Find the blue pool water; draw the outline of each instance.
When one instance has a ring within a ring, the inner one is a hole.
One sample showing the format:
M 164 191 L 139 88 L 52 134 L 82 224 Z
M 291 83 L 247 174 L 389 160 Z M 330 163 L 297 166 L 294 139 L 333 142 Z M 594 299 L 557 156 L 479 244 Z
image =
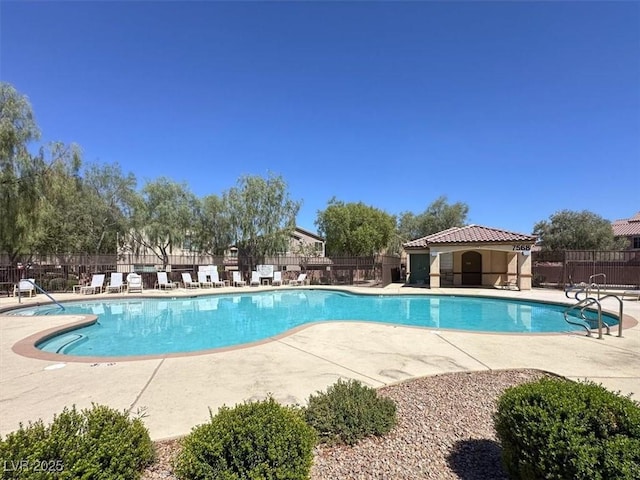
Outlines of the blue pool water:
M 64 312 L 53 306 L 44 306 L 17 310 L 12 314 L 23 315 L 74 314 L 96 314 L 99 318 L 96 324 L 59 335 L 37 345 L 42 350 L 77 356 L 132 356 L 199 351 L 248 343 L 278 335 L 291 329 L 311 322 L 353 320 L 425 327 L 490 332 L 557 332 L 583 329 L 566 323 L 563 316 L 565 307 L 558 305 L 481 297 L 410 295 L 360 295 L 328 290 L 304 290 L 300 289 L 181 298 L 157 298 L 105 300 L 66 303 Z M 611 325 L 618 323 L 612 316 L 604 320 Z

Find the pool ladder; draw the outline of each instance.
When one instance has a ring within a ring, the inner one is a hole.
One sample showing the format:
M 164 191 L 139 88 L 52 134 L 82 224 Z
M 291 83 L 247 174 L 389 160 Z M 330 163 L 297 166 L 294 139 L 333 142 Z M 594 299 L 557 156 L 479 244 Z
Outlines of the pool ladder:
M 602 321 L 602 308 L 601 301 L 608 298 L 615 298 L 619 303 L 618 332 L 618 337 L 622 337 L 623 305 L 622 299 L 618 296 L 613 294 L 609 294 L 601 295 L 600 289 L 600 285 L 591 281 L 596 277 L 602 276 L 606 279 L 606 275 L 602 273 L 589 276 L 589 283 L 584 282 L 575 286 L 565 288 L 565 296 L 570 299 L 572 292 L 577 303 L 567 308 L 564 312 L 565 321 L 568 323 L 581 326 L 587 330 L 587 336 L 591 336 L 591 321 L 586 317 L 585 312 L 595 305 L 597 306 L 598 319 L 598 339 L 602 339 L 602 327 L 604 326 L 607 331 L 607 335 L 610 335 L 610 327 L 607 323 Z M 583 323 L 570 320 L 569 316 L 570 312 L 579 308 L 580 310 L 580 317 L 585 322 Z M 591 296 L 594 289 L 598 297 Z M 581 293 L 585 293 L 585 298 L 580 299 Z M 589 325 L 588 328 L 584 323 Z

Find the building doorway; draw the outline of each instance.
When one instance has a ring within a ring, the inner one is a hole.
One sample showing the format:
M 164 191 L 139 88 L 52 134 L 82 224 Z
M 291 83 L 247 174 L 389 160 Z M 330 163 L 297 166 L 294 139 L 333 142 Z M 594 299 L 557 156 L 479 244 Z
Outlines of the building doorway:
M 462 285 L 467 286 L 478 286 L 482 284 L 482 255 L 476 251 L 467 251 L 462 256 Z

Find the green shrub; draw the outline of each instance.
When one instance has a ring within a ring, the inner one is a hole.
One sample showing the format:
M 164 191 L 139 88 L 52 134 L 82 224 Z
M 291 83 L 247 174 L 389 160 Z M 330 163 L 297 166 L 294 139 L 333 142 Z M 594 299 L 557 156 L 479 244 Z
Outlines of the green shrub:
M 58 278 L 54 278 L 49 280 L 47 288 L 46 288 L 48 292 L 62 292 L 72 290 L 73 285 L 77 285 L 77 281 L 70 279 Z
M 318 433 L 320 440 L 327 443 L 343 443 L 352 445 L 365 436 L 374 435 L 382 435 L 390 431 L 396 423 L 396 405 L 390 398 L 378 397 L 376 390 L 366 386 L 355 380 L 339 380 L 327 389 L 326 393 L 322 392 L 310 396 L 305 413 L 306 420 Z
M 75 406 L 55 416 L 53 422 L 46 427 L 41 419 L 26 426 L 20 425 L 19 429 L 0 441 L 0 457 L 3 462 L 2 479 L 34 480 L 55 479 L 90 479 L 103 480 L 121 478 L 134 479 L 140 477 L 142 468 L 152 462 L 154 455 L 154 449 L 147 430 L 139 418 L 131 419 L 127 413 L 122 413 L 105 406 L 95 405 L 90 409 L 77 411 Z
M 308 479 L 313 459 L 313 451 L 316 441 L 315 431 L 304 422 L 299 408 L 281 406 L 271 397 L 261 402 L 253 402 L 237 405 L 233 408 L 222 407 L 216 415 L 211 417 L 210 422 L 196 427 L 182 440 L 182 449 L 175 462 L 175 473 L 179 478 L 192 480 L 205 479 L 222 479 L 226 480 L 243 479 Z
M 544 379 L 508 389 L 500 398 L 495 416 L 495 427 L 502 446 L 502 459 L 510 478 L 518 479 L 627 480 L 640 479 L 640 406 L 627 397 L 610 392 L 603 387 L 592 383 L 576 383 L 558 379 Z

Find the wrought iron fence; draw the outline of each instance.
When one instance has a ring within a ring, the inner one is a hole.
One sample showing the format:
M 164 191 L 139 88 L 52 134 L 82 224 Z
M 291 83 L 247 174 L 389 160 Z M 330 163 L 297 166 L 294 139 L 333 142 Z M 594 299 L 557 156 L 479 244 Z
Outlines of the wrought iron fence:
M 170 255 L 166 266 L 161 258 L 154 255 L 100 255 L 75 254 L 71 255 L 53 255 L 31 256 L 22 263 L 11 263 L 6 255 L 0 255 L 0 285 L 11 286 L 21 278 L 34 278 L 37 284 L 50 292 L 70 291 L 74 285 L 89 283 L 93 273 L 136 272 L 142 276 L 144 288 L 153 288 L 157 279 L 156 271 L 167 271 L 170 280 L 180 282 L 182 272 L 190 272 L 195 278 L 199 266 L 212 265 L 217 266 L 221 280 L 231 280 L 231 271 L 240 271 L 246 280 L 250 277 L 250 270 L 258 264 L 273 265 L 275 270 L 281 271 L 284 284 L 295 278 L 302 272 L 307 273 L 307 282 L 312 285 L 344 285 L 385 286 L 394 281 L 400 281 L 400 257 L 380 255 L 355 257 L 272 256 L 261 259 L 242 257 L 199 255 Z
M 532 270 L 534 286 L 554 286 L 561 287 L 565 285 L 589 281 L 589 277 L 603 273 L 606 277 L 606 285 L 615 288 L 640 288 L 640 251 L 580 251 L 544 252 L 532 252 Z M 604 277 L 598 277 L 598 283 L 604 283 Z

